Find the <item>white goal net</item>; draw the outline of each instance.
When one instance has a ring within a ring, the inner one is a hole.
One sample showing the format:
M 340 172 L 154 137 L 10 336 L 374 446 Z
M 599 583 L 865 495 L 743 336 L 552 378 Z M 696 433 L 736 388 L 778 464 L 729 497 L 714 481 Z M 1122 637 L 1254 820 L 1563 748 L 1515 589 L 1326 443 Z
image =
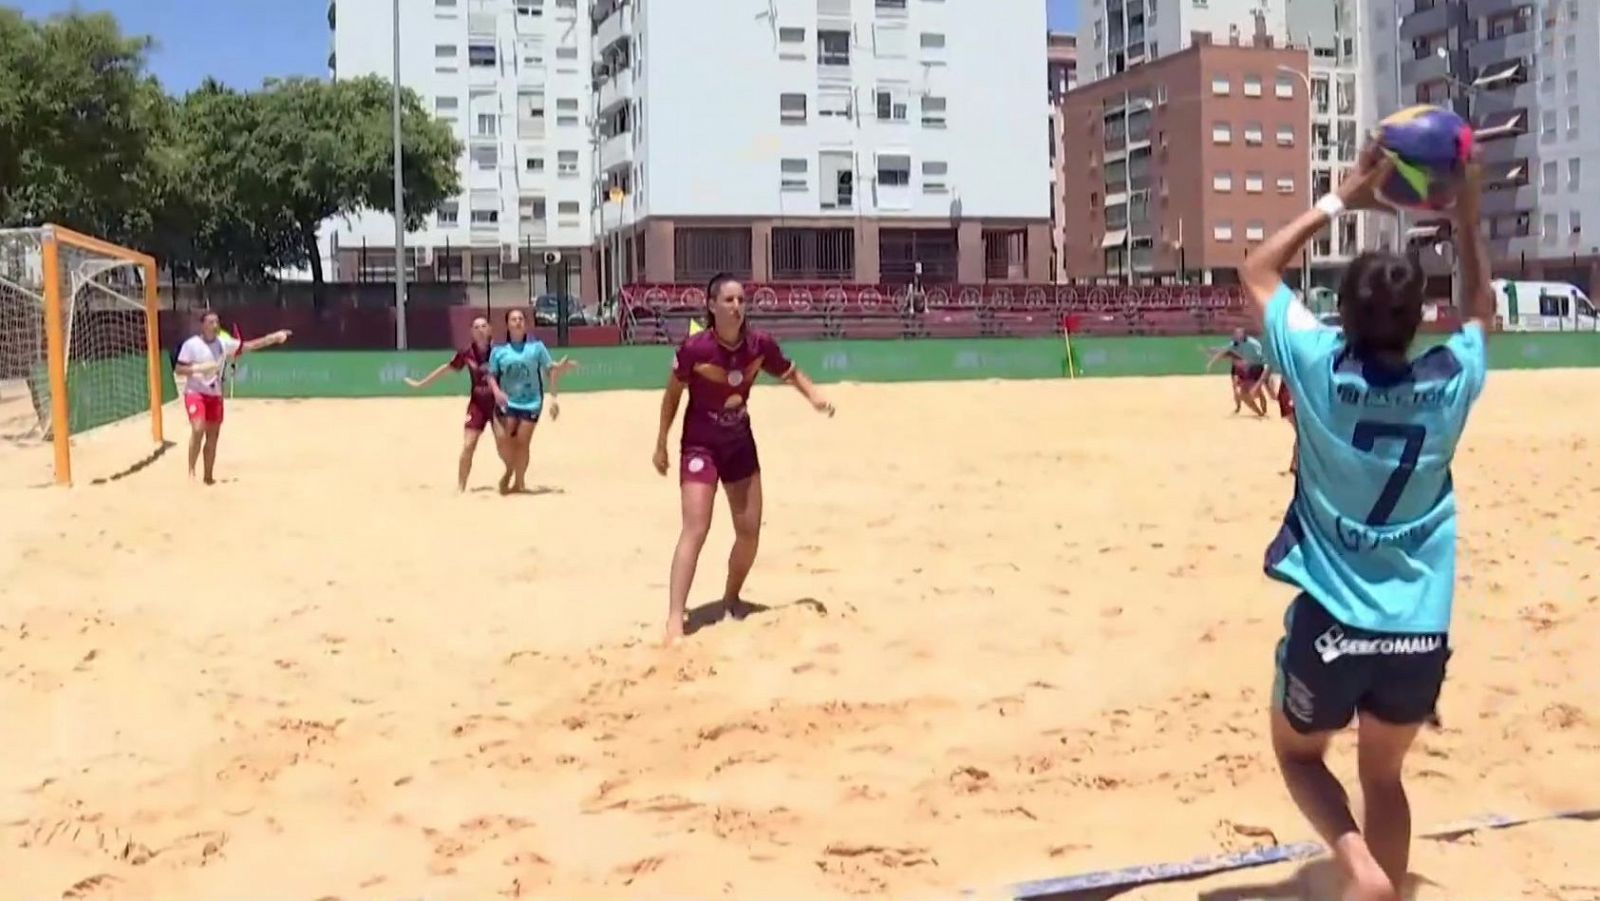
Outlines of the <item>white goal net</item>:
M 109 423 L 150 415 L 158 437 L 162 386 L 157 374 L 159 349 L 154 326 L 154 305 L 146 290 L 147 281 L 155 277 L 153 261 L 137 253 L 53 227 L 0 230 L 0 440 L 26 444 L 48 441 L 58 444 L 57 477 L 63 482 L 62 457 L 69 439 Z M 48 317 L 53 289 L 60 306 L 59 328 L 53 329 Z M 59 344 L 59 358 L 51 353 L 53 341 Z M 65 387 L 64 396 L 56 397 L 57 384 Z

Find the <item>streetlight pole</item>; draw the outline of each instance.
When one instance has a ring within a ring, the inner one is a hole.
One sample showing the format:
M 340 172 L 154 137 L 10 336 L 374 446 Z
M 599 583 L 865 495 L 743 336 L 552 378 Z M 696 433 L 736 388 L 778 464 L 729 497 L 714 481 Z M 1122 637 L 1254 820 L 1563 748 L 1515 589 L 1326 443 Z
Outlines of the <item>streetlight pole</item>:
M 403 156 L 401 132 L 402 114 L 401 96 L 400 35 L 400 0 L 393 0 L 393 61 L 392 106 L 393 162 L 396 282 L 395 289 L 397 317 L 396 346 L 399 350 L 407 349 L 406 281 L 407 273 L 405 254 L 405 219 L 403 189 Z

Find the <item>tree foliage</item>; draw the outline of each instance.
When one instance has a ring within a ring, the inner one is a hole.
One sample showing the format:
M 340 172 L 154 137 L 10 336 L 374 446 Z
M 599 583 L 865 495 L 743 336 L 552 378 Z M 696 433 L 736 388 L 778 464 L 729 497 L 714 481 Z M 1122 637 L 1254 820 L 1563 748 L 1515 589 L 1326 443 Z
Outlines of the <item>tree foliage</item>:
M 392 87 L 376 76 L 330 82 L 305 79 L 273 81 L 246 93 L 209 80 L 182 98 L 169 97 L 147 71 L 148 39 L 124 36 L 110 14 L 71 14 L 34 22 L 0 7 L 0 226 L 32 225 L 52 221 L 149 250 L 178 272 L 208 271 L 251 280 L 268 278 L 275 269 L 309 265 L 316 283 L 325 279 L 316 234 L 326 220 L 368 210 L 393 212 Z M 461 188 L 456 165 L 462 148 L 445 125 L 428 114 L 414 91 L 401 91 L 406 220 L 413 229 Z

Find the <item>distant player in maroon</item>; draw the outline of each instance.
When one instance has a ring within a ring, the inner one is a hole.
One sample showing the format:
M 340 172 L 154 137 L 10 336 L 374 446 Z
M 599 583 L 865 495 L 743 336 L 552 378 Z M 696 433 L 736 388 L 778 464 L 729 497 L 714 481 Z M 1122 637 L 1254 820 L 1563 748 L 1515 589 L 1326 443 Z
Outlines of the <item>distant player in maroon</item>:
M 687 338 L 678 349 L 663 400 L 654 466 L 663 477 L 669 471 L 668 434 L 677 415 L 682 394 L 687 388 L 689 400 L 682 431 L 680 469 L 682 528 L 671 567 L 666 641 L 670 644 L 683 636 L 685 611 L 699 556 L 709 531 L 718 482 L 722 484 L 729 502 L 735 532 L 723 597 L 723 611 L 741 618 L 749 611 L 739 595 L 757 554 L 762 513 L 762 491 L 759 458 L 747 408 L 751 387 L 762 372 L 791 384 L 820 412 L 832 415 L 834 411 L 805 374 L 786 358 L 774 338 L 746 326 L 743 286 L 725 273 L 713 278 L 707 290 L 707 329 Z
M 421 380 L 406 378 L 406 384 L 415 389 L 426 387 L 449 371 L 467 371 L 470 379 L 470 390 L 464 429 L 464 440 L 458 464 L 458 489 L 465 492 L 477 446 L 484 430 L 492 427 L 497 451 L 503 462 L 506 456 L 503 436 L 495 422 L 495 401 L 487 379 L 487 365 L 491 350 L 491 328 L 487 318 L 479 317 L 472 322 L 472 341 L 456 353 L 450 361 L 441 365 Z

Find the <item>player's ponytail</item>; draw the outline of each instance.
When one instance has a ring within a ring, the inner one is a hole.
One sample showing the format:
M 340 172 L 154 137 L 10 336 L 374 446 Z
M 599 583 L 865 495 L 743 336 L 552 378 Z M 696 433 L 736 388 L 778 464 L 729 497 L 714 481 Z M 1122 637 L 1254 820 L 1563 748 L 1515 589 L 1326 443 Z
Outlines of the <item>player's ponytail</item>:
M 1358 255 L 1347 268 L 1339 288 L 1339 307 L 1347 341 L 1355 355 L 1362 359 L 1403 356 L 1409 349 L 1421 323 L 1425 278 L 1422 268 L 1414 256 L 1374 251 Z

